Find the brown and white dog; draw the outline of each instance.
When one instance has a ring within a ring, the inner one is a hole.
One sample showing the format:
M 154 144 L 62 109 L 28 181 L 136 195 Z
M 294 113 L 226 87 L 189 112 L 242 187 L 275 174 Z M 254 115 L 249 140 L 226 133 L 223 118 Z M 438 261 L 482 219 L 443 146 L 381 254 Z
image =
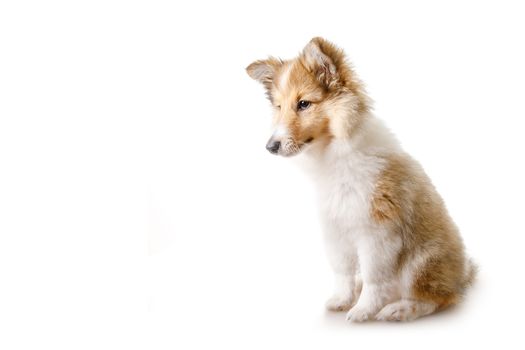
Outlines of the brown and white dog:
M 369 100 L 362 84 L 348 63 L 342 50 L 322 38 L 313 38 L 297 58 L 284 61 L 272 57 L 254 62 L 247 67 L 248 75 L 264 85 L 274 110 L 274 131 L 266 147 L 271 153 L 286 156 L 301 154 L 307 160 L 319 191 L 321 216 L 328 256 L 334 271 L 336 284 L 335 293 L 325 304 L 329 310 L 348 310 L 347 319 L 352 321 L 379 320 L 412 320 L 458 302 L 475 277 L 476 268 L 465 256 L 463 244 L 457 228 L 449 216 L 442 200 L 420 165 L 401 149 L 396 139 L 382 123 L 372 115 Z

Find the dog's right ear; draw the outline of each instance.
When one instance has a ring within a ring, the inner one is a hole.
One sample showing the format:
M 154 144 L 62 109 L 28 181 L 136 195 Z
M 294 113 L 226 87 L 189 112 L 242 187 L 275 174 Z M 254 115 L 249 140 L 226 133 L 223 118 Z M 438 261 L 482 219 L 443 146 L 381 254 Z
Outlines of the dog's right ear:
M 250 64 L 246 69 L 247 72 L 250 77 L 258 81 L 264 85 L 268 88 L 271 86 L 274 76 L 277 70 L 282 66 L 283 62 L 279 59 L 270 56 L 267 60 L 258 60 Z

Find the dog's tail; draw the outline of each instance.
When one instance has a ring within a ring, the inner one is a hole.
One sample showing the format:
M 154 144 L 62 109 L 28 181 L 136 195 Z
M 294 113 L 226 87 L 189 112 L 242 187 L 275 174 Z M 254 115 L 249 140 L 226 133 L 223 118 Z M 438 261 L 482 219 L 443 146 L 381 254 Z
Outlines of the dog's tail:
M 478 265 L 470 258 L 469 258 L 466 263 L 465 272 L 462 288 L 465 291 L 468 287 L 472 286 L 476 279 L 479 269 Z

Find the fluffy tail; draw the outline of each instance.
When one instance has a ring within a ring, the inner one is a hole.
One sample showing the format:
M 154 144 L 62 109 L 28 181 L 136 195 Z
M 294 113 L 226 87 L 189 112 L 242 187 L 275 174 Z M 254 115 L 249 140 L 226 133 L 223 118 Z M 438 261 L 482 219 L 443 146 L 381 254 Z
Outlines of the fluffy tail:
M 463 289 L 465 289 L 471 286 L 474 282 L 476 278 L 479 269 L 477 264 L 471 259 L 468 259 L 467 264 L 466 262 L 465 277 L 463 283 Z

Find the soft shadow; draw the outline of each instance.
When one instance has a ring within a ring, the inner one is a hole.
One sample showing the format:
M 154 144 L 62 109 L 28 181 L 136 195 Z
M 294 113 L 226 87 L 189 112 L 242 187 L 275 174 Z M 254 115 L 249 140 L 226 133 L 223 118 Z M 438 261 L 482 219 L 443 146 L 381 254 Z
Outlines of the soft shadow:
M 377 321 L 373 320 L 360 323 L 353 323 L 346 320 L 346 312 L 336 312 L 325 310 L 322 315 L 322 324 L 328 328 L 335 329 L 340 328 L 338 329 L 353 327 L 380 327 L 384 326 L 393 327 L 415 325 L 415 326 L 426 325 L 437 323 L 441 324 L 444 321 L 457 317 L 458 315 L 464 308 L 463 304 L 455 305 L 427 316 L 422 317 L 413 321 L 407 322 L 393 322 Z

